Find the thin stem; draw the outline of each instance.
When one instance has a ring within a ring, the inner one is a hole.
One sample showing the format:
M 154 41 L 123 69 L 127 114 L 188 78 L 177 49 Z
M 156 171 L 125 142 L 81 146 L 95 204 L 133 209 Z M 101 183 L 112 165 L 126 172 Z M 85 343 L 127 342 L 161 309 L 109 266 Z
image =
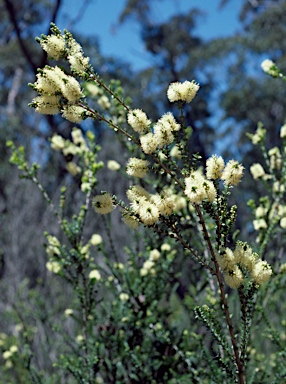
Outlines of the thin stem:
M 105 89 L 111 96 L 115 99 L 129 112 L 130 110 L 129 106 L 124 103 L 123 100 L 122 100 L 107 86 L 95 75 L 94 74 L 90 74 L 90 78 L 96 82 L 98 83 L 98 85 Z
M 83 210 L 84 212 L 81 218 L 80 225 L 81 238 L 80 241 L 82 241 L 83 233 L 83 229 L 85 222 L 86 216 L 90 203 L 92 188 L 93 188 L 95 183 L 92 183 L 92 178 L 91 175 L 89 179 L 91 186 L 86 195 L 85 204 Z
M 62 225 L 62 220 L 61 216 L 57 210 L 56 209 L 51 199 L 41 184 L 36 176 L 34 176 L 31 178 L 34 183 L 35 183 L 45 199 L 51 208 L 54 214 L 57 218 L 59 225 Z
M 203 260 L 203 258 L 198 255 L 194 250 L 181 236 L 176 226 L 175 225 L 171 225 L 170 228 L 175 234 L 176 235 L 176 239 L 178 239 L 185 249 L 188 249 L 189 251 L 193 256 L 195 258 L 205 267 L 208 269 L 211 274 L 215 274 L 215 270 Z
M 234 332 L 234 328 L 232 324 L 231 317 L 227 301 L 224 290 L 224 286 L 217 261 L 215 261 L 216 275 L 218 280 L 220 291 L 223 306 L 223 310 L 225 314 L 228 327 L 229 334 L 231 339 L 231 341 L 233 348 L 234 356 L 237 368 L 238 373 L 237 371 L 239 382 L 241 384 L 245 383 L 244 382 L 244 367 L 241 361 L 237 344 L 237 341 Z
M 215 266 L 215 274 L 217 278 L 219 286 L 222 303 L 222 307 L 225 314 L 226 320 L 228 327 L 229 334 L 230 336 L 234 354 L 234 356 L 237 368 L 238 374 L 239 383 L 242 384 L 244 383 L 244 368 L 241 361 L 238 348 L 237 343 L 234 332 L 234 328 L 232 323 L 231 316 L 228 304 L 224 290 L 224 285 L 222 280 L 222 276 L 220 272 L 219 267 L 211 241 L 199 206 L 195 203 L 195 207 L 200 220 L 200 224 L 202 225 L 204 235 L 208 245 L 211 255 L 213 261 Z
M 137 140 L 127 132 L 114 123 L 110 120 L 106 119 L 105 117 L 101 115 L 96 111 L 92 109 L 87 105 L 79 102 L 79 103 L 76 104 L 78 105 L 85 109 L 89 112 L 94 115 L 97 120 L 106 122 L 108 125 L 112 127 L 115 131 L 119 131 L 120 132 L 124 135 L 131 141 L 132 141 L 139 146 L 140 146 L 140 142 Z
M 88 106 L 82 103 L 78 103 L 78 105 L 85 109 L 89 112 L 94 115 L 97 120 L 105 122 L 115 130 L 120 132 L 127 137 L 129 141 L 133 141 L 135 144 L 141 148 L 140 142 L 119 126 L 115 124 L 110 120 L 107 119 L 96 111 L 92 109 Z M 177 177 L 165 164 L 163 164 L 157 156 L 153 154 L 150 154 L 150 155 L 154 161 L 162 167 L 166 173 L 173 177 L 174 179 L 181 188 L 182 189 L 184 189 L 184 187 L 180 180 Z

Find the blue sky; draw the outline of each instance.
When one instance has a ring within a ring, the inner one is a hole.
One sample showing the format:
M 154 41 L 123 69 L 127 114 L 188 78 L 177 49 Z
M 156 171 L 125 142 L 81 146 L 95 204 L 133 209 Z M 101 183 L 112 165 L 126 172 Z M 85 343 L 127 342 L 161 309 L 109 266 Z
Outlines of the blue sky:
M 98 36 L 99 38 L 101 52 L 105 55 L 116 56 L 131 63 L 134 69 L 142 69 L 150 64 L 149 58 L 140 39 L 139 27 L 135 21 L 128 21 L 123 25 L 115 27 L 120 13 L 124 6 L 125 0 L 92 0 L 87 8 L 81 21 L 77 25 L 76 30 L 81 33 Z M 206 17 L 202 18 L 200 23 L 197 28 L 198 35 L 205 39 L 230 35 L 239 30 L 238 16 L 241 5 L 241 1 L 237 0 L 231 0 L 229 4 L 220 10 L 218 8 L 219 0 L 166 0 L 162 1 L 153 1 L 153 7 L 154 11 L 153 16 L 154 21 L 161 22 L 167 19 L 173 14 L 180 12 L 185 12 L 191 8 L 198 7 L 207 13 Z M 68 28 L 69 20 L 77 15 L 79 11 L 81 2 L 77 0 L 65 0 L 61 20 L 57 23 L 61 29 Z

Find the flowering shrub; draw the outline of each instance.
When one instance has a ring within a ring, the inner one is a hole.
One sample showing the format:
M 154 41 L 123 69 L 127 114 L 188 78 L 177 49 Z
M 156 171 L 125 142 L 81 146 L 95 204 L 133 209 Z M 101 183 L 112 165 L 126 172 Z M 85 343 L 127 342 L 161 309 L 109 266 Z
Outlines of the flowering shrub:
M 229 204 L 229 197 L 243 179 L 244 166 L 234 159 L 227 161 L 215 154 L 202 165 L 199 155 L 190 153 L 188 144 L 191 139 L 191 130 L 184 125 L 184 107 L 199 93 L 199 85 L 194 81 L 170 83 L 167 93 L 168 101 L 177 103 L 180 114 L 179 120 L 169 111 L 156 122 L 152 122 L 143 110 L 129 106 L 121 87 L 108 86 L 92 68 L 81 47 L 67 30 L 63 33 L 53 24 L 50 35 L 41 37 L 38 41 L 51 59 L 67 62 L 68 66 L 45 67 L 39 70 L 35 83 L 31 85 L 38 94 L 30 105 L 43 114 L 61 114 L 67 120 L 77 123 L 89 118 L 105 123 L 118 135 L 126 139 L 126 150 L 132 152 L 122 173 L 131 183 L 124 201 L 115 196 L 112 191 L 97 191 L 97 181 L 105 164 L 96 160 L 99 150 L 93 133 L 73 128 L 70 141 L 56 134 L 50 139 L 52 149 L 72 158 L 66 165 L 70 175 L 79 177 L 84 204 L 71 220 L 64 217 L 67 188 L 62 188 L 59 209 L 54 205 L 38 179 L 38 165 L 29 166 L 25 159 L 24 148 L 8 143 L 12 150 L 11 161 L 18 166 L 23 176 L 34 181 L 53 210 L 64 236 L 62 241 L 50 233 L 46 235 L 47 270 L 65 281 L 73 289 L 73 302 L 62 313 L 73 322 L 72 332 L 65 334 L 66 346 L 60 350 L 52 370 L 56 382 L 83 383 L 198 383 L 221 382 L 228 383 L 281 382 L 286 374 L 283 359 L 285 355 L 285 341 L 275 329 L 268 316 L 269 306 L 277 309 L 285 280 L 285 267 L 282 262 L 283 244 L 278 235 L 286 228 L 285 183 L 285 125 L 281 129 L 282 146 L 266 150 L 264 143 L 266 132 L 260 123 L 255 134 L 249 135 L 254 145 L 260 145 L 266 165 L 255 164 L 249 169 L 255 179 L 270 186 L 270 193 L 260 199 L 259 205 L 252 200 L 249 204 L 256 215 L 252 225 L 257 233 L 257 242 L 251 246 L 245 239 L 236 239 L 234 229 L 238 207 Z M 25 342 L 26 353 L 21 346 L 7 345 L 3 354 L 8 369 L 12 368 L 14 355 L 29 356 L 27 368 L 35 383 L 48 382 L 50 373 L 37 371 L 32 359 L 33 343 Z M 125 247 L 119 252 L 112 239 L 112 232 L 107 219 L 120 210 L 123 226 L 127 226 L 132 233 L 132 241 L 126 240 Z M 105 222 L 108 236 L 106 240 L 98 233 L 85 237 L 86 215 L 93 206 L 95 221 L 98 215 Z M 274 64 L 266 62 L 262 65 L 266 72 L 275 77 L 279 71 Z M 112 159 L 107 165 L 110 170 L 121 171 L 121 165 Z M 267 248 L 270 243 L 282 249 L 280 258 Z M 266 352 L 260 331 L 263 327 L 264 339 L 272 343 Z M 59 325 L 59 333 L 63 333 L 64 325 Z

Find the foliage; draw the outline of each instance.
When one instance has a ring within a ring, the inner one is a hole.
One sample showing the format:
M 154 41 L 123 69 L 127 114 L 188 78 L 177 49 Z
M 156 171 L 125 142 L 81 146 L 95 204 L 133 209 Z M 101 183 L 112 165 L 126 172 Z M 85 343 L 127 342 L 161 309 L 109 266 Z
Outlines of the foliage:
M 67 160 L 67 169 L 76 180 L 81 191 L 82 205 L 68 215 L 69 185 L 62 187 L 58 204 L 54 204 L 38 177 L 39 165 L 27 163 L 24 149 L 9 141 L 8 146 L 12 149 L 11 162 L 18 166 L 21 176 L 34 182 L 53 211 L 60 234 L 45 233 L 48 275 L 46 284 L 54 284 L 61 279 L 66 283 L 69 301 L 65 301 L 60 291 L 53 312 L 42 310 L 45 304 L 41 297 L 34 297 L 34 312 L 20 310 L 19 304 L 9 313 L 18 329 L 18 335 L 0 335 L 4 361 L 3 376 L 6 381 L 42 383 L 81 383 L 104 382 L 117 383 L 164 382 L 168 383 L 271 382 L 280 383 L 286 376 L 284 361 L 285 353 L 284 324 L 280 317 L 270 319 L 269 311 L 283 313 L 285 273 L 283 232 L 285 228 L 285 124 L 280 129 L 281 147 L 266 148 L 266 131 L 260 122 L 256 132 L 249 135 L 253 144 L 260 146 L 266 164 L 254 164 L 251 169 L 254 179 L 265 184 L 268 192 L 258 201 L 249 203 L 255 214 L 253 225 L 258 237 L 255 244 L 241 240 L 234 227 L 237 216 L 237 206 L 229 202 L 237 196 L 244 167 L 234 159 L 225 163 L 222 157 L 214 155 L 202 163 L 200 154 L 191 151 L 192 129 L 186 124 L 185 110 L 201 87 L 194 81 L 172 82 L 167 91 L 168 100 L 178 107 L 178 119 L 169 111 L 153 123 L 141 109 L 131 109 L 131 101 L 118 81 L 107 83 L 93 70 L 81 47 L 68 31 L 62 33 L 53 23 L 50 36 L 42 35 L 38 41 L 49 56 L 64 65 L 39 69 L 36 82 L 30 86 L 40 94 L 30 103 L 40 114 L 59 114 L 76 125 L 89 118 L 107 124 L 113 132 L 112 139 L 118 137 L 129 156 L 125 173 L 118 163 L 109 163 L 109 168 L 132 184 L 127 191 L 128 203 L 108 191 L 98 191 L 99 180 L 106 170 L 97 158 L 100 149 L 92 132 L 73 128 L 70 140 L 55 133 L 50 140 L 52 149 L 63 154 Z M 33 322 L 53 333 L 57 345 L 50 369 L 40 369 L 41 357 L 32 355 L 38 338 L 31 327 Z M 121 212 L 123 223 L 118 221 L 115 226 L 129 226 L 132 233 L 119 257 L 118 244 L 114 240 L 111 221 L 115 208 Z M 107 234 L 88 233 L 87 216 L 92 205 L 95 211 L 93 221 L 100 215 Z M 264 70 L 274 77 L 285 79 L 282 71 L 270 61 L 263 64 Z

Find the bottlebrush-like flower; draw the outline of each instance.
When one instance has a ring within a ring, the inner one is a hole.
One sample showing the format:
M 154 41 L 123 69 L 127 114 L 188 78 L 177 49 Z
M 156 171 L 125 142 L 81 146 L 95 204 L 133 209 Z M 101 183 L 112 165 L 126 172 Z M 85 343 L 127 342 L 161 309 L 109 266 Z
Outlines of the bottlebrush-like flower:
M 148 119 L 146 113 L 144 112 L 140 109 L 135 109 L 130 111 L 129 111 L 127 116 L 127 120 L 129 124 L 133 129 L 135 131 L 139 133 L 140 134 L 144 134 L 148 132 L 149 131 L 149 127 L 152 121 Z
M 243 175 L 243 173 L 244 167 L 236 161 L 234 160 L 230 160 L 226 165 L 226 166 L 223 171 L 221 178 L 225 183 L 227 185 L 236 185 L 240 182 Z
M 168 89 L 167 92 L 167 96 L 170 102 L 181 101 L 186 101 L 184 102 L 189 103 L 193 100 L 197 93 L 200 87 L 194 80 L 192 81 L 186 81 L 182 83 L 180 82 L 175 82 L 170 84 Z
M 218 179 L 222 176 L 222 172 L 225 166 L 223 158 L 221 156 L 213 155 L 211 156 L 213 157 L 208 158 L 206 162 L 206 175 L 207 179 L 210 179 L 214 180 Z
M 105 194 L 97 195 L 93 198 L 92 204 L 95 211 L 100 214 L 107 214 L 113 211 L 114 208 L 112 196 L 111 197 L 110 193 L 103 193 Z
M 128 160 L 126 171 L 128 175 L 140 178 L 142 178 L 146 176 L 148 169 L 149 161 L 136 158 L 133 157 Z

